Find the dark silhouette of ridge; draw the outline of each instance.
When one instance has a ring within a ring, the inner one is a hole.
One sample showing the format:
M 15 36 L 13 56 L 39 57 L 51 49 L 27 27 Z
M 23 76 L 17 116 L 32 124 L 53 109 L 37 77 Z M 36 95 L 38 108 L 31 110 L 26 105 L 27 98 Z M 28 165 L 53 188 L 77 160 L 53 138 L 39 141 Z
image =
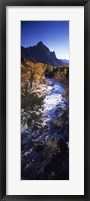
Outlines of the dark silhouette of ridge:
M 59 66 L 64 64 L 68 64 L 69 63 L 68 60 L 64 60 L 60 59 L 57 58 L 55 52 L 50 51 L 48 47 L 44 45 L 42 41 L 38 42 L 35 46 L 26 47 L 28 48 L 21 47 L 21 60 L 22 62 L 26 61 L 39 62 L 54 66 Z

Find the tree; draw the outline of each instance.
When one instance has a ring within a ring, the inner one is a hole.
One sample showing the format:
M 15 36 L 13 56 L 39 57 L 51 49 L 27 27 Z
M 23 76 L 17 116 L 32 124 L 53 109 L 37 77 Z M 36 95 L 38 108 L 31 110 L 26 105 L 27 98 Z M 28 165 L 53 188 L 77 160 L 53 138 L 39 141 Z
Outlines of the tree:
M 45 70 L 46 68 L 44 64 L 42 63 L 34 63 L 30 61 L 27 61 L 26 63 L 25 61 L 25 65 L 24 63 L 26 71 L 24 70 L 23 69 L 24 73 L 22 75 L 22 80 L 24 80 L 28 79 L 30 82 L 30 88 L 32 88 L 33 84 L 33 82 L 40 82 L 41 79 L 44 78 Z
M 41 126 L 41 122 L 42 118 L 41 119 L 42 113 L 43 112 L 41 112 L 43 108 L 43 101 L 44 97 L 38 97 L 38 95 L 36 93 L 29 90 L 28 85 L 26 82 L 25 85 L 22 87 L 21 92 L 21 122 L 23 125 L 26 124 L 28 125 L 28 129 L 29 127 L 32 131 L 33 134 L 33 130 L 34 131 Z

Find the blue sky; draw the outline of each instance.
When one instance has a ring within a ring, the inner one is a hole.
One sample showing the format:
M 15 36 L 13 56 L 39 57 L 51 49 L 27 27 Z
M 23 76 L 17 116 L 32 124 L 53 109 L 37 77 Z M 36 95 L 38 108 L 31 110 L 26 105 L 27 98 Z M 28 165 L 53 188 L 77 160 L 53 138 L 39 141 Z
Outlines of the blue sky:
M 35 45 L 40 41 L 42 41 L 51 51 L 55 51 L 56 55 L 58 59 L 68 59 L 69 61 L 69 21 L 22 21 L 21 24 L 21 45 L 25 47 L 27 47 Z

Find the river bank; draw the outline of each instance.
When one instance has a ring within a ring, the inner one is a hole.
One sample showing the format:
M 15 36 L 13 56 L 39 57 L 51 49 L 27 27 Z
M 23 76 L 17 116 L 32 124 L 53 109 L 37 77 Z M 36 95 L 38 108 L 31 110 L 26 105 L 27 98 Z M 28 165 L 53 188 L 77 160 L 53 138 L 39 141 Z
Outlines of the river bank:
M 69 172 L 69 157 L 68 153 L 69 131 L 69 110 L 66 98 L 62 96 L 66 93 L 66 92 L 61 83 L 58 82 L 49 78 L 47 78 L 48 84 L 48 86 L 44 85 L 38 87 L 35 91 L 40 98 L 43 93 L 44 99 L 43 109 L 41 111 L 42 118 L 41 127 L 34 132 L 34 135 L 31 134 L 31 129 L 26 127 L 25 128 L 22 132 L 21 138 L 22 162 L 22 179 L 68 179 L 69 175 L 68 170 Z

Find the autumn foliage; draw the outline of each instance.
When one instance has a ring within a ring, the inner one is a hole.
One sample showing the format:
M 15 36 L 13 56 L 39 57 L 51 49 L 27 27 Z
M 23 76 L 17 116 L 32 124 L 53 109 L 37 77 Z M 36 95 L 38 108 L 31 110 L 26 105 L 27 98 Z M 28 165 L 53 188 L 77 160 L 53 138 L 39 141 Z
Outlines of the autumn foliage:
M 45 72 L 46 68 L 45 64 L 41 63 L 34 63 L 30 61 L 28 61 L 23 64 L 21 64 L 21 81 L 24 82 L 27 80 L 31 81 L 30 82 L 30 83 L 31 89 L 34 83 L 39 83 L 43 80 L 41 79 L 44 79 Z
M 69 69 L 67 65 L 60 66 L 56 67 L 54 67 L 50 65 L 42 63 L 34 63 L 30 61 L 28 61 L 21 64 L 21 82 L 24 83 L 28 80 L 30 85 L 30 88 L 32 88 L 32 87 L 41 83 L 43 83 L 43 80 L 45 80 L 45 75 L 55 77 L 53 78 L 59 81 L 65 80 L 69 79 Z

